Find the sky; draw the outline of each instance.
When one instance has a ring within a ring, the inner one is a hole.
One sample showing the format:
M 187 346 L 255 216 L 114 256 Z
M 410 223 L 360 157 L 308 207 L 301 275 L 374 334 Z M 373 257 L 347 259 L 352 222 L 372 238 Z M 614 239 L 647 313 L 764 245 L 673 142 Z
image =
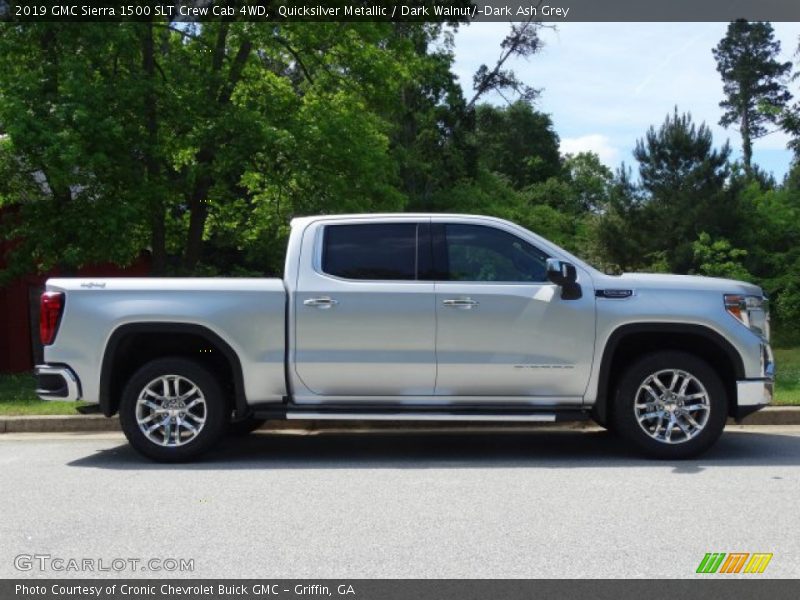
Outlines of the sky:
M 551 116 L 560 139 L 562 153 L 595 151 L 604 163 L 614 169 L 622 162 L 635 167 L 632 151 L 638 138 L 642 138 L 650 125 L 659 126 L 676 105 L 681 112 L 689 111 L 696 122 L 704 122 L 711 127 L 716 147 L 730 139 L 734 158 L 741 157 L 739 132 L 733 128 L 725 129 L 718 125 L 722 112 L 718 105 L 723 97 L 722 85 L 711 50 L 725 34 L 727 23 L 562 23 L 554 30 L 542 30 L 543 50 L 529 59 L 515 58 L 506 63 L 524 83 L 542 91 L 535 107 Z M 482 62 L 493 67 L 500 52 L 500 43 L 509 31 L 509 23 L 474 23 L 459 30 L 455 38 L 455 72 L 470 98 L 472 75 Z M 754 162 L 781 180 L 789 168 L 792 155 L 786 148 L 788 138 L 783 132 L 776 132 L 754 141 Z M 781 43 L 781 61 L 794 60 L 800 34 L 800 23 L 774 23 L 775 36 Z M 502 98 L 494 94 L 485 100 L 497 104 L 506 104 Z M 800 81 L 789 87 L 795 96 L 800 96 Z

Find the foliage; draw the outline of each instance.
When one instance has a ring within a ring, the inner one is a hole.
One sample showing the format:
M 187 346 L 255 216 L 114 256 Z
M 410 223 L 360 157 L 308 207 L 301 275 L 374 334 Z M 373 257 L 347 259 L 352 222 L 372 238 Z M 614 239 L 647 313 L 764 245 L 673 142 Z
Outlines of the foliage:
M 262 28 L 249 23 L 220 22 L 174 27 L 170 23 L 152 22 L 113 27 L 90 23 L 77 27 L 47 23 L 4 28 L 0 40 L 0 119 L 8 135 L 0 152 L 0 170 L 17 174 L 0 182 L 0 198 L 15 209 L 6 215 L 4 237 L 22 240 L 9 258 L 15 273 L 60 266 L 68 270 L 93 261 L 129 262 L 146 246 L 152 253 L 155 272 L 229 272 L 234 266 L 270 272 L 281 259 L 273 240 L 285 233 L 286 222 L 292 215 L 331 211 L 402 210 L 408 201 L 398 183 L 398 167 L 390 150 L 403 90 L 413 83 L 441 88 L 441 65 L 449 66 L 446 55 L 414 52 L 415 36 L 435 36 L 435 26 L 381 23 L 341 24 L 295 24 L 290 27 Z
M 622 269 L 646 269 L 685 273 L 697 267 L 692 244 L 703 230 L 714 236 L 727 236 L 735 226 L 737 212 L 736 195 L 726 183 L 730 174 L 728 162 L 731 150 L 726 143 L 720 150 L 714 149 L 711 132 L 705 124 L 696 127 L 689 113 L 681 114 L 675 109 L 658 130 L 651 127 L 644 138 L 637 142 L 633 155 L 638 161 L 639 182 L 633 181 L 631 173 L 623 168 L 618 172 L 609 200 L 608 209 L 600 223 L 598 239 L 603 254 Z
M 476 112 L 476 129 L 475 136 L 480 153 L 480 163 L 488 170 L 504 175 L 515 189 L 520 189 L 559 175 L 561 170 L 561 159 L 559 151 L 559 139 L 553 129 L 553 123 L 548 115 L 538 112 L 527 102 L 520 100 L 504 108 L 487 105 L 478 106 Z
M 705 232 L 701 232 L 699 237 L 692 245 L 699 273 L 714 277 L 721 277 L 739 280 L 751 280 L 752 276 L 743 265 L 742 260 L 749 254 L 744 250 L 733 248 L 728 240 L 724 239 L 712 240 L 710 235 Z
M 750 172 L 752 157 L 752 141 L 769 133 L 765 125 L 778 122 L 782 111 L 791 96 L 786 88 L 785 80 L 791 68 L 791 62 L 780 62 L 776 59 L 780 51 L 780 42 L 775 40 L 772 24 L 763 22 L 748 22 L 742 18 L 729 24 L 726 35 L 712 51 L 717 63 L 717 69 L 722 77 L 725 97 L 719 104 L 724 111 L 720 124 L 726 127 L 737 123 L 742 137 L 744 163 L 746 171 Z

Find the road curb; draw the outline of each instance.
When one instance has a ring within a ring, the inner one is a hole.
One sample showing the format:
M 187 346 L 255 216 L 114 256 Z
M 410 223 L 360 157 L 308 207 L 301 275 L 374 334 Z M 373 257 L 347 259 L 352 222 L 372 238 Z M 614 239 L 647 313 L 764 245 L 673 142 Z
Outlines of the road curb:
M 308 433 L 321 432 L 328 430 L 381 431 L 403 429 L 424 430 L 433 429 L 437 430 L 448 429 L 458 430 L 471 429 L 526 429 L 543 427 L 526 423 L 495 423 L 478 425 L 455 422 L 421 422 L 405 421 L 401 423 L 382 421 L 342 421 L 292 420 L 290 421 L 269 421 L 262 429 L 274 431 L 304 431 Z M 117 417 L 109 418 L 99 415 L 34 415 L 32 416 L 0 416 L 0 433 L 17 433 L 108 432 L 121 430 Z M 800 425 L 800 406 L 788 406 L 786 407 L 768 407 L 749 416 L 742 421 L 746 425 Z M 578 429 L 594 427 L 593 421 L 580 422 L 559 424 L 559 427 Z

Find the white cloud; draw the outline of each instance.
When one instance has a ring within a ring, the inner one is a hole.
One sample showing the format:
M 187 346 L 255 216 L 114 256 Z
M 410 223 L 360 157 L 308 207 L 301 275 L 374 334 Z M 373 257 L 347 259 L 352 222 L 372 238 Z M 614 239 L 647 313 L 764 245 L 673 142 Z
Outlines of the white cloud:
M 580 152 L 593 152 L 597 154 L 602 162 L 613 169 L 617 165 L 619 158 L 619 150 L 611 144 L 610 140 L 607 136 L 600 134 L 590 134 L 578 137 L 562 139 L 560 143 L 560 150 L 562 154 L 576 154 Z

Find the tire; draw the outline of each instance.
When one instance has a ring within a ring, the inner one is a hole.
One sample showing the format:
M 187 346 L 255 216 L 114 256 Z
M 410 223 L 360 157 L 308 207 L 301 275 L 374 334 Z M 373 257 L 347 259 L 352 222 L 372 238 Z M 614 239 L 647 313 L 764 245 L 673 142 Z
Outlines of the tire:
M 244 419 L 237 421 L 231 421 L 228 426 L 227 430 L 227 434 L 231 436 L 242 436 L 247 435 L 260 428 L 268 420 L 249 416 Z
M 229 413 L 221 387 L 215 377 L 199 364 L 191 360 L 176 357 L 153 360 L 141 367 L 131 378 L 125 386 L 120 404 L 119 415 L 121 426 L 131 446 L 142 455 L 158 462 L 182 462 L 194 459 L 210 448 L 220 437 L 228 425 Z
M 718 374 L 707 362 L 689 353 L 674 351 L 662 351 L 645 356 L 630 366 L 623 374 L 616 390 L 611 417 L 615 430 L 650 457 L 661 459 L 688 459 L 705 452 L 718 440 L 724 428 L 728 414 L 728 403 L 725 388 Z

